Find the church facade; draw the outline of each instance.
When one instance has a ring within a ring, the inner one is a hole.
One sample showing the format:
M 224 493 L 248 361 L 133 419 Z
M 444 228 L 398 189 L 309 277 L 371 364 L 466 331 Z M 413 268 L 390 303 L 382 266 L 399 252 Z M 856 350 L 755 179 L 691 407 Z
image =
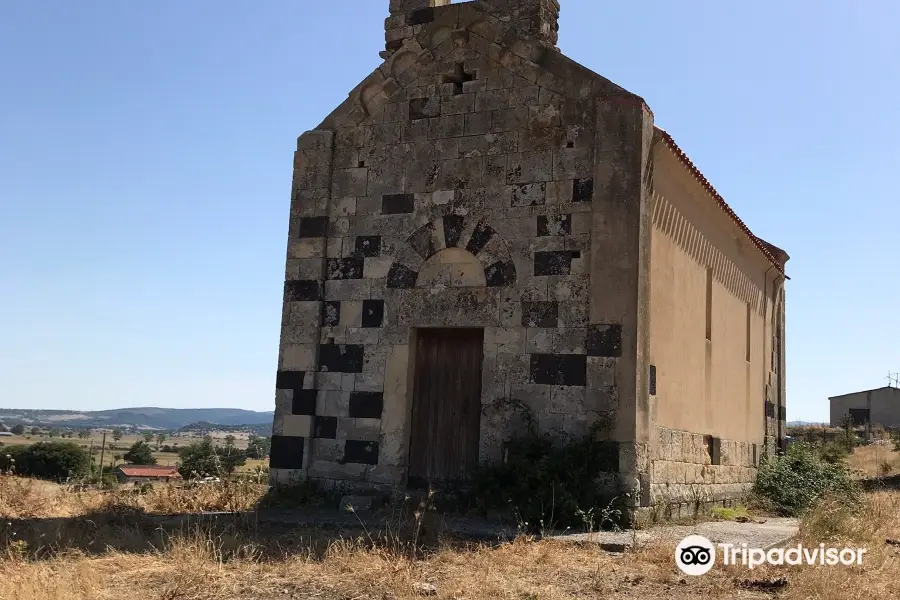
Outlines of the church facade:
M 554 436 L 602 435 L 610 443 L 609 482 L 617 491 L 628 491 L 634 507 L 685 505 L 697 499 L 719 501 L 740 497 L 751 484 L 761 457 L 782 445 L 785 418 L 784 293 L 786 253 L 753 235 L 667 133 L 654 125 L 653 113 L 642 99 L 564 56 L 557 48 L 558 0 L 485 0 L 452 4 L 447 0 L 390 0 L 383 60 L 317 128 L 300 135 L 295 155 L 271 460 L 273 485 L 315 479 L 330 485 L 392 489 L 464 482 L 476 466 L 504 460 L 505 443 L 528 428 Z

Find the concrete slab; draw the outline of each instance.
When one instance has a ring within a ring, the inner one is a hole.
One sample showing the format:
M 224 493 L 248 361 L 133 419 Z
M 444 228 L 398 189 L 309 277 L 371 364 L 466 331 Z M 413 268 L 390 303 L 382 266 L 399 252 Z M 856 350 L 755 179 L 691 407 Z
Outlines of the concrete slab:
M 737 546 L 747 543 L 747 547 L 767 549 L 783 545 L 798 533 L 798 523 L 796 519 L 784 518 L 768 518 L 753 522 L 740 523 L 731 521 L 718 521 L 699 523 L 695 525 L 682 525 L 660 526 L 644 530 L 628 530 L 617 532 L 599 532 L 588 534 L 574 534 L 550 536 L 554 539 L 575 543 L 597 543 L 605 550 L 621 552 L 630 547 L 644 545 L 655 540 L 676 543 L 689 535 L 702 535 L 715 544 L 728 543 Z

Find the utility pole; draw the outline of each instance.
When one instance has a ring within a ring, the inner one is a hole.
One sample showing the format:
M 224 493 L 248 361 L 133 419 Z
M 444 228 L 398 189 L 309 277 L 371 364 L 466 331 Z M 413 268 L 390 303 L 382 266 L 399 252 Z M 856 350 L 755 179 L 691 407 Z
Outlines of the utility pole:
M 92 478 L 93 474 L 93 441 L 91 438 L 89 449 L 89 479 Z
M 103 433 L 101 451 L 100 467 L 99 472 L 99 479 L 102 484 L 102 478 L 104 462 L 106 433 L 105 430 Z

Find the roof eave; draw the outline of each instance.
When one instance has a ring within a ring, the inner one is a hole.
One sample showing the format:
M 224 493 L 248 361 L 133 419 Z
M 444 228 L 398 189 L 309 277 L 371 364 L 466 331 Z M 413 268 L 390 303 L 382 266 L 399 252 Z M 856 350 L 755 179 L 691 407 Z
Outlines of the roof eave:
M 729 216 L 748 237 L 753 244 L 759 251 L 786 279 L 790 279 L 785 272 L 785 264 L 789 258 L 787 253 L 773 245 L 758 238 L 740 218 L 675 141 L 673 137 L 663 129 L 656 127 L 659 138 L 673 153 L 717 203 L 722 210 Z M 786 258 L 781 262 L 772 249 L 782 252 Z

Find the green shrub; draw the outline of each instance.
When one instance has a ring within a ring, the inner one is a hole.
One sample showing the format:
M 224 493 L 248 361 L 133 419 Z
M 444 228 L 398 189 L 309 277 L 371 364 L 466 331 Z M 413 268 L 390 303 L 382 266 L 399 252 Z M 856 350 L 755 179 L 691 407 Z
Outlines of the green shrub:
M 21 445 L 5 447 L 0 458 L 0 471 L 11 471 L 22 476 L 61 481 L 73 477 L 83 477 L 88 474 L 90 466 L 90 457 L 84 447 L 72 442 L 47 441 L 25 446 Z
M 579 526 L 602 527 L 615 524 L 621 515 L 610 506 L 616 498 L 614 491 L 618 461 L 618 446 L 615 442 L 596 441 L 596 429 L 581 439 L 560 440 L 532 433 L 509 442 L 503 464 L 479 468 L 475 473 L 473 493 L 482 509 L 511 509 L 527 527 Z
M 827 493 L 837 493 L 850 502 L 857 498 L 857 489 L 852 480 L 846 464 L 841 461 L 831 462 L 824 459 L 817 450 L 804 442 L 798 442 L 790 445 L 784 455 L 764 458 L 759 468 L 753 490 L 756 495 L 766 503 L 768 507 L 782 515 L 795 516 L 802 514 Z
M 852 446 L 850 446 L 843 440 L 839 440 L 826 443 L 818 449 L 821 459 L 831 464 L 841 463 L 852 454 Z

